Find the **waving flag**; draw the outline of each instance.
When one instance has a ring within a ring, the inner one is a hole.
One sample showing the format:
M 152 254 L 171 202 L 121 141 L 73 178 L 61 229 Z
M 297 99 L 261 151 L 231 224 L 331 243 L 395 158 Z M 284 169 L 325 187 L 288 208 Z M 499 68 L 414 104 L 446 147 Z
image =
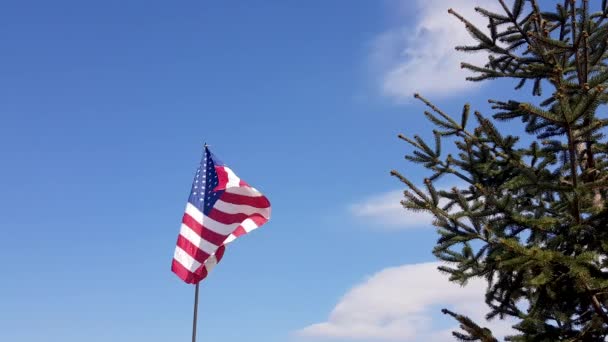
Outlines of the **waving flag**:
M 227 244 L 237 238 L 261 226 L 270 219 L 270 203 L 260 192 L 243 181 L 230 169 L 211 153 L 206 145 L 204 155 L 194 178 L 191 191 L 183 217 L 172 264 L 172 271 L 186 283 L 196 284 L 206 277 L 222 258 Z

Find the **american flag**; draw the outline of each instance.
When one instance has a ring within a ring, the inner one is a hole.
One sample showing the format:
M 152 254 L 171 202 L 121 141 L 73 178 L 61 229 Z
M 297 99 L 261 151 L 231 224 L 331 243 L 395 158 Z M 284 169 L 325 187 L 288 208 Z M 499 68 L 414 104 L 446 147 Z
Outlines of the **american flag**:
M 234 172 L 220 161 L 205 144 L 204 155 L 195 175 L 190 194 L 183 217 L 172 264 L 172 271 L 180 278 L 187 283 L 196 284 L 206 277 L 222 258 L 227 244 L 237 238 L 265 224 L 270 218 L 270 204 L 267 198 L 258 191 L 236 176 Z

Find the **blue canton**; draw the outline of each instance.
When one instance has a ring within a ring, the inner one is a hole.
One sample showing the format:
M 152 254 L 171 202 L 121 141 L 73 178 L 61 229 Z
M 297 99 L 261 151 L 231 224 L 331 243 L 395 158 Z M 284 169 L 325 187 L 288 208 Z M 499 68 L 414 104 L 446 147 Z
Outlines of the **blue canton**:
M 218 186 L 219 182 L 215 166 L 223 166 L 222 162 L 218 159 L 205 147 L 204 155 L 194 178 L 190 195 L 188 202 L 197 208 L 207 216 L 223 192 L 225 190 L 216 191 L 212 191 Z

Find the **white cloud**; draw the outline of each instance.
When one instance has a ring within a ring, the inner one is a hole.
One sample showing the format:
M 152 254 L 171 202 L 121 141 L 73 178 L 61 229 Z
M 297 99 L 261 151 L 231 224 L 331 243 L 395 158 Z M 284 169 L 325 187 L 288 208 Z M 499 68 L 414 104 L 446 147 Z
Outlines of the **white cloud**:
M 382 225 L 382 227 L 392 229 L 426 227 L 430 227 L 434 216 L 426 212 L 416 212 L 404 209 L 400 202 L 404 199 L 403 195 L 403 191 L 392 191 L 386 193 L 372 196 L 360 203 L 351 205 L 350 210 L 356 217 L 367 219 L 375 223 Z
M 485 53 L 466 54 L 453 50 L 456 45 L 474 45 L 475 41 L 470 36 L 461 22 L 447 12 L 448 8 L 453 8 L 478 27 L 483 28 L 488 24 L 487 20 L 474 11 L 474 6 L 481 6 L 491 10 L 497 7 L 496 3 L 482 0 L 418 0 L 416 1 L 402 1 L 403 9 L 407 8 L 409 14 L 414 13 L 415 23 L 391 29 L 378 36 L 373 44 L 371 56 L 373 63 L 379 75 L 383 94 L 396 100 L 401 101 L 412 98 L 413 93 L 418 92 L 424 95 L 438 97 L 458 94 L 466 90 L 476 87 L 480 84 L 464 80 L 470 74 L 459 67 L 462 61 L 482 66 L 488 60 Z
M 431 227 L 434 219 L 433 215 L 426 211 L 415 211 L 403 208 L 401 201 L 405 199 L 403 194 L 403 190 L 397 190 L 371 196 L 359 203 L 352 204 L 349 209 L 353 215 L 359 218 L 366 219 L 375 224 L 381 225 L 381 228 L 389 230 Z M 462 183 L 457 183 L 451 187 L 439 186 L 436 190 L 448 190 L 454 187 L 461 188 L 467 186 Z M 449 201 L 444 198 L 439 198 L 439 205 L 443 206 Z M 456 210 L 454 206 L 449 212 Z
M 457 323 L 451 321 L 454 325 L 453 329 L 436 328 L 440 307 L 446 307 L 454 311 L 468 315 L 481 325 L 488 326 L 499 338 L 509 333 L 512 322 L 498 321 L 486 323 L 483 319 L 486 309 L 483 299 L 486 283 L 481 280 L 472 281 L 465 287 L 449 282 L 446 275 L 442 274 L 437 270 L 438 262 L 423 263 L 383 269 L 346 293 L 334 308 L 326 321 L 308 326 L 298 331 L 296 335 L 308 339 L 396 341 L 423 341 L 427 342 L 452 340 L 450 331 L 457 329 Z

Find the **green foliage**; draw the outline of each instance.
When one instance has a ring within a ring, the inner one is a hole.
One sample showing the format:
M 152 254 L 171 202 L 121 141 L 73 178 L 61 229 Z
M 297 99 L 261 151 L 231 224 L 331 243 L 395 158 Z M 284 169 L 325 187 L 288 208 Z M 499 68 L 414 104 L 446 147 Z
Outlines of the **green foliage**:
M 597 12 L 590 12 L 588 1 L 565 0 L 552 11 L 542 11 L 536 0 L 515 0 L 511 7 L 499 0 L 503 12 L 496 13 L 480 8 L 475 9 L 488 19 L 488 28 L 477 28 L 454 10 L 448 11 L 464 24 L 477 45 L 455 47 L 461 51 L 483 51 L 489 55 L 487 64 L 480 66 L 463 63 L 462 67 L 472 72 L 471 82 L 511 77 L 517 81 L 516 89 L 522 89 L 530 81 L 533 96 L 545 96 L 537 104 L 512 100 L 489 100 L 495 112 L 492 119 L 473 111 L 475 123 L 471 122 L 469 104 L 464 106 L 460 120 L 455 119 L 418 94 L 414 95 L 429 109 L 423 113 L 435 127 L 431 144 L 417 136 L 410 138 L 398 135 L 414 149 L 405 158 L 431 171 L 421 189 L 397 171 L 390 172 L 407 186 L 402 204 L 406 209 L 431 212 L 440 238 L 432 253 L 447 264 L 439 268 L 454 282 L 465 284 L 472 278 L 484 278 L 488 285 L 485 295 L 488 319 L 508 317 L 517 321 L 515 335 L 506 338 L 510 341 L 602 341 L 608 338 L 608 205 L 608 144 L 603 133 L 608 121 L 598 116 L 598 108 L 608 102 L 608 22 L 608 2 L 603 0 Z M 496 341 L 490 330 L 481 327 L 468 318 L 445 309 L 445 313 L 459 321 L 462 331 L 452 333 L 459 341 Z M 525 147 L 516 136 L 505 134 L 495 123 L 519 118 L 533 141 Z M 439 190 L 433 183 L 446 174 L 458 178 L 464 186 L 447 190 Z M 441 149 L 453 143 L 458 153 L 445 155 Z

